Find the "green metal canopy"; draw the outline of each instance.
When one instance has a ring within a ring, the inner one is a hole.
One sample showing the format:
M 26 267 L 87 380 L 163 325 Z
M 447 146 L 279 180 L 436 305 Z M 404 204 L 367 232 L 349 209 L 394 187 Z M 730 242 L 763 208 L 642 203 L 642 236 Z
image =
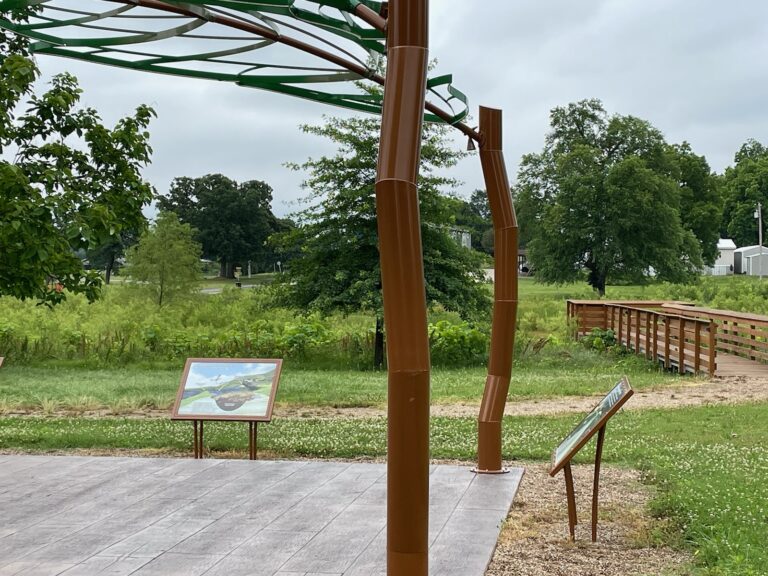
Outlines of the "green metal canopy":
M 162 0 L 0 0 L 0 27 L 31 38 L 31 51 L 36 54 L 59 56 L 142 71 L 231 82 L 244 86 L 287 94 L 369 113 L 381 113 L 382 91 L 375 86 L 384 84 L 385 46 L 384 17 L 387 3 L 376 0 L 239 0 L 188 1 Z M 467 100 L 464 94 L 453 87 L 450 74 L 429 78 L 425 120 L 460 125 L 467 114 Z M 26 8 L 30 12 L 27 19 L 16 19 L 8 15 Z

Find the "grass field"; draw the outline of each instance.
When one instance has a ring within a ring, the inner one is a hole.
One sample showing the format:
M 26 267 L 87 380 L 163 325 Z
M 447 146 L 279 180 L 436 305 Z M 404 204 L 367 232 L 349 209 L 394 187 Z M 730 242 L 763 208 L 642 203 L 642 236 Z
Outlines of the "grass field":
M 661 542 L 692 546 L 696 552 L 697 572 L 710 575 L 755 575 L 768 573 L 768 516 L 768 406 L 757 404 L 734 407 L 706 407 L 668 411 L 656 410 L 620 413 L 609 425 L 604 454 L 604 463 L 643 469 L 660 492 L 653 505 L 655 513 L 669 517 L 672 521 L 666 533 L 656 535 Z M 120 449 L 185 453 L 190 451 L 192 432 L 189 423 L 173 423 L 166 419 L 0 418 L 0 448 L 25 450 Z M 337 458 L 384 457 L 386 419 L 369 419 L 281 419 L 259 428 L 260 449 L 270 456 Z M 551 450 L 575 423 L 580 416 L 505 418 L 503 456 L 508 459 L 547 461 Z M 431 432 L 433 458 L 472 459 L 475 453 L 476 421 L 469 418 L 433 418 Z M 244 454 L 247 442 L 245 426 L 234 423 L 211 423 L 206 426 L 206 444 L 216 455 Z M 576 461 L 588 462 L 593 448 L 587 445 Z
M 86 369 L 59 363 L 45 365 L 4 367 L 0 373 L 0 414 L 21 410 L 49 414 L 63 411 L 77 413 L 106 409 L 116 414 L 144 409 L 169 409 L 176 397 L 182 365 L 172 369 L 151 369 L 133 366 L 101 369 Z M 605 391 L 623 375 L 628 375 L 635 389 L 669 386 L 679 383 L 681 377 L 660 371 L 656 366 L 634 356 L 596 355 L 575 345 L 558 347 L 518 362 L 514 369 L 510 392 L 510 400 L 523 399 L 589 395 Z M 287 364 L 284 368 L 276 400 L 279 405 L 348 407 L 384 407 L 386 400 L 386 374 L 382 372 L 364 372 L 349 370 L 294 370 Z M 436 404 L 459 402 L 479 403 L 486 378 L 486 368 L 433 369 L 431 381 L 432 402 Z
M 669 529 L 655 536 L 660 544 L 691 547 L 696 557 L 692 572 L 708 576 L 768 574 L 768 405 L 762 404 L 622 412 L 609 424 L 604 456 L 605 464 L 641 469 L 656 492 L 652 512 L 669 519 Z M 189 423 L 175 423 L 164 417 L 126 419 L 120 415 L 150 410 L 167 410 L 175 396 L 183 362 L 178 358 L 114 365 L 54 358 L 25 364 L 10 362 L 0 369 L 0 451 L 121 450 L 183 455 L 191 452 L 192 434 Z M 529 278 L 520 279 L 520 339 L 548 338 L 549 343 L 537 354 L 519 345 L 510 392 L 511 401 L 604 393 L 620 376 L 627 374 L 636 389 L 671 386 L 682 379 L 633 356 L 598 354 L 565 341 L 565 298 L 594 298 L 587 285 L 544 286 Z M 265 457 L 383 458 L 386 450 L 386 420 L 382 418 L 279 418 L 259 430 L 259 447 Z M 383 407 L 386 401 L 386 374 L 372 371 L 301 369 L 287 360 L 277 397 L 279 405 L 298 407 Z M 673 287 L 660 285 L 609 287 L 607 297 L 614 299 L 679 298 L 761 312 L 766 300 L 762 286 L 745 279 L 712 280 L 698 287 Z M 504 458 L 511 460 L 547 462 L 551 451 L 581 415 L 555 417 L 508 417 L 504 423 Z M 476 448 L 476 418 L 438 417 L 431 421 L 433 458 L 473 460 Z M 483 367 L 434 370 L 432 374 L 432 403 L 479 403 L 487 370 Z M 219 309 L 240 317 L 260 311 L 245 295 L 260 290 L 224 293 L 220 309 L 201 299 L 203 310 L 171 310 L 180 332 L 198 315 L 203 320 L 229 322 L 229 316 L 218 317 Z M 217 456 L 244 457 L 248 440 L 244 425 L 233 423 L 206 423 L 206 447 Z M 109 311 L 108 302 L 95 309 L 72 305 L 68 317 L 74 327 L 81 328 L 78 318 L 88 319 L 93 310 Z M 33 326 L 45 327 L 44 310 L 28 312 L 14 305 L 9 308 Z M 368 325 L 370 318 L 357 315 L 352 318 L 333 317 L 332 322 Z M 584 464 L 591 460 L 592 446 L 587 446 L 576 459 Z M 81 417 L 77 416 L 104 409 L 111 417 Z M 728 294 L 729 281 L 745 288 L 737 295 Z M 124 326 L 143 320 L 126 314 Z M 17 411 L 33 412 L 33 416 L 10 416 Z M 158 321 L 166 316 L 153 312 Z

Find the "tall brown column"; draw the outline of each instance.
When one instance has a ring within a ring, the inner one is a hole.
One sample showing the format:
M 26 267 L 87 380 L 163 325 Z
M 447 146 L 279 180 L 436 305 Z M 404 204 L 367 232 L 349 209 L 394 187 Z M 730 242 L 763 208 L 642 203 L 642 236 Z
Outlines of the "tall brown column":
M 481 137 L 479 152 L 493 221 L 495 265 L 494 298 L 490 357 L 486 383 L 478 421 L 478 461 L 477 472 L 482 473 L 503 473 L 501 452 L 502 432 L 502 421 L 511 375 L 518 300 L 518 267 L 517 262 L 518 240 L 518 225 L 512 201 L 502 148 L 502 114 L 500 110 L 481 107 L 479 122 Z
M 389 576 L 426 576 L 428 572 L 429 432 L 429 382 L 430 364 L 427 327 L 426 304 L 417 184 L 428 59 L 428 0 L 392 0 L 389 4 L 387 50 L 387 67 L 376 191 L 376 200 L 388 361 L 388 429 L 387 572 Z

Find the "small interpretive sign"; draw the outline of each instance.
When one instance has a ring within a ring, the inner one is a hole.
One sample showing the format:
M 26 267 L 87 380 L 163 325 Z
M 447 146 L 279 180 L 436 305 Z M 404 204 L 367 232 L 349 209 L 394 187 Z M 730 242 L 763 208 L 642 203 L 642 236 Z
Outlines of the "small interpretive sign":
M 634 392 L 626 378 L 622 378 L 614 387 L 600 402 L 571 432 L 553 451 L 551 468 L 549 472 L 550 476 L 555 476 L 563 467 L 590 439 L 607 421 L 611 416 L 616 413 Z
M 171 419 L 193 420 L 226 420 L 267 422 L 271 420 L 275 395 L 279 382 L 282 360 L 276 359 L 229 359 L 191 358 L 186 361 Z

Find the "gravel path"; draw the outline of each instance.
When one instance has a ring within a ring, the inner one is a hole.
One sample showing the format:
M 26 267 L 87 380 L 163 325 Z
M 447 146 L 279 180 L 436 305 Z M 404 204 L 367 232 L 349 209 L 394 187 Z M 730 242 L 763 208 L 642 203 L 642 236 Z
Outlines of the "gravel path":
M 648 502 L 652 495 L 651 489 L 642 483 L 639 471 L 603 467 L 601 475 L 600 504 L 597 543 L 592 543 L 590 529 L 592 466 L 573 466 L 578 518 L 581 523 L 577 527 L 575 544 L 569 541 L 565 488 L 562 475 L 550 479 L 546 466 L 539 464 L 526 464 L 526 473 L 498 542 L 497 549 L 485 576 L 617 576 L 683 573 L 691 557 L 686 553 L 658 546 L 652 535 L 654 530 L 663 529 L 663 521 L 652 518 L 648 513 Z

